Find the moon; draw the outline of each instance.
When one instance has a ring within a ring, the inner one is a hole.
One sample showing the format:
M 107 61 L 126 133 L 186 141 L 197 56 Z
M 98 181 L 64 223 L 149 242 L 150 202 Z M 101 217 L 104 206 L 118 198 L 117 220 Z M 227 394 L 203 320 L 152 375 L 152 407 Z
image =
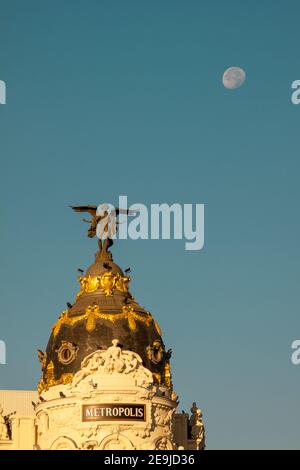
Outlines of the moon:
M 234 66 L 229 68 L 224 72 L 222 79 L 223 84 L 225 88 L 230 89 L 235 89 L 241 87 L 244 83 L 246 79 L 246 74 L 245 72 L 242 68 Z

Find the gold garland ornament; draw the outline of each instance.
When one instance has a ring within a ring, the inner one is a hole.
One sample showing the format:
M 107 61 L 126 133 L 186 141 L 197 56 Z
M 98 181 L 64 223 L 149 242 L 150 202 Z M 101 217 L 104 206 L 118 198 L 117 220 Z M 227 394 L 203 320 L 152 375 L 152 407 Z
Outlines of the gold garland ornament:
M 38 386 L 38 392 L 40 395 L 42 391 L 47 391 L 50 387 L 63 384 L 64 385 L 71 383 L 73 379 L 73 374 L 69 373 L 62 374 L 60 378 L 56 381 L 54 374 L 54 365 L 52 361 L 50 361 L 48 365 L 46 370 L 45 379 L 42 378 Z
M 131 279 L 131 278 L 126 276 L 122 277 L 119 273 L 114 274 L 109 271 L 105 271 L 104 273 L 99 276 L 92 277 L 92 276 L 79 276 L 80 291 L 77 295 L 77 299 L 82 295 L 88 293 L 92 293 L 98 290 L 101 290 L 105 296 L 112 296 L 115 290 L 125 293 L 127 293 L 129 289 L 128 285 Z
M 73 326 L 81 320 L 86 320 L 86 329 L 88 333 L 92 333 L 96 326 L 96 320 L 99 319 L 110 321 L 114 323 L 119 320 L 123 319 L 127 319 L 130 330 L 135 331 L 137 326 L 135 321 L 139 321 L 145 324 L 149 327 L 152 322 L 161 337 L 161 330 L 157 322 L 153 318 L 151 314 L 147 311 L 147 317 L 135 311 L 132 306 L 123 306 L 121 313 L 107 313 L 101 312 L 98 305 L 87 306 L 84 314 L 75 316 L 70 316 L 67 310 L 63 311 L 59 318 L 53 327 L 52 331 L 55 338 L 63 325 L 68 325 Z

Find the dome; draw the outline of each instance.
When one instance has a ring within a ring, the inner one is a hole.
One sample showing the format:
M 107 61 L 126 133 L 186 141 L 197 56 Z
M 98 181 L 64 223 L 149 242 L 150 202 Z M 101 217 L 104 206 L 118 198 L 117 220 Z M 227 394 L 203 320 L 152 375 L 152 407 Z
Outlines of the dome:
M 95 256 L 95 261 L 88 269 L 86 273 L 86 276 L 94 276 L 101 275 L 103 272 L 108 270 L 115 274 L 121 274 L 119 275 L 124 276 L 123 272 L 119 266 L 113 262 L 111 252 L 108 252 L 102 253 L 98 251 Z
M 86 356 L 100 349 L 106 349 L 111 346 L 112 340 L 118 339 L 119 345 L 126 350 L 130 350 L 140 355 L 144 366 L 152 372 L 154 380 L 159 384 L 171 388 L 171 381 L 169 361 L 171 351 L 166 352 L 161 333 L 160 327 L 152 315 L 137 303 L 129 291 L 129 285 L 130 279 L 113 260 L 110 252 L 101 250 L 96 253 L 95 261 L 87 270 L 85 274 L 79 277 L 80 290 L 73 305 L 69 305 L 67 310 L 63 311 L 53 327 L 45 353 L 39 351 L 39 357 L 42 367 L 42 377 L 39 387 L 39 392 L 46 390 L 55 385 L 70 383 L 74 375 L 81 368 L 81 363 Z

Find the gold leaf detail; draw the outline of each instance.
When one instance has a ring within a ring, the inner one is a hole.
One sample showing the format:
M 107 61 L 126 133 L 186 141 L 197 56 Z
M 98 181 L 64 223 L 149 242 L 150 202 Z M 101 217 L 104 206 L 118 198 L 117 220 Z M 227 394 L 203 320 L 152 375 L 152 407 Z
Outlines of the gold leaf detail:
M 136 321 L 139 321 L 145 324 L 149 327 L 153 321 L 159 334 L 161 335 L 161 331 L 157 323 L 149 313 L 146 315 L 136 312 L 132 306 L 126 305 L 122 307 L 122 312 L 118 313 L 107 313 L 101 312 L 98 305 L 87 306 L 84 314 L 75 316 L 69 316 L 68 311 L 63 311 L 52 330 L 55 338 L 59 332 L 62 325 L 68 325 L 72 326 L 82 320 L 86 320 L 86 329 L 90 334 L 95 328 L 97 319 L 107 320 L 113 322 L 123 319 L 127 319 L 129 326 L 132 331 L 135 331 L 137 327 Z
M 66 321 L 68 317 L 68 311 L 63 311 L 55 325 L 54 325 L 52 329 L 53 331 L 54 336 L 58 336 L 57 335 L 59 332 L 62 324 L 66 323 Z
M 133 315 L 132 314 L 128 314 L 128 323 L 131 330 L 134 331 L 136 330 L 136 322 Z
M 101 316 L 99 306 L 88 306 L 86 310 L 86 315 L 87 319 L 86 324 L 86 330 L 90 333 L 95 329 L 96 323 L 96 318 L 101 318 Z
M 154 383 L 159 384 L 157 385 L 161 385 L 162 380 L 161 375 L 160 373 L 153 373 L 153 377 Z
M 118 273 L 114 274 L 109 271 L 106 271 L 99 276 L 80 276 L 78 279 L 80 286 L 80 291 L 77 295 L 77 298 L 86 293 L 90 293 L 94 292 L 98 290 L 102 290 L 105 296 L 109 296 L 113 295 L 113 291 L 117 290 L 127 294 L 129 287 L 130 277 L 122 276 Z
M 168 362 L 166 362 L 164 369 L 164 382 L 167 387 L 171 390 L 173 389 L 172 378 L 170 366 L 170 363 Z
M 67 384 L 71 383 L 73 378 L 73 374 L 67 373 L 62 374 L 60 378 L 56 380 L 55 378 L 54 371 L 54 365 L 52 361 L 50 361 L 48 365 L 47 365 L 45 377 L 41 379 L 41 380 L 38 386 L 38 392 L 40 393 L 43 391 L 47 391 L 51 387 L 57 385 L 63 384 Z

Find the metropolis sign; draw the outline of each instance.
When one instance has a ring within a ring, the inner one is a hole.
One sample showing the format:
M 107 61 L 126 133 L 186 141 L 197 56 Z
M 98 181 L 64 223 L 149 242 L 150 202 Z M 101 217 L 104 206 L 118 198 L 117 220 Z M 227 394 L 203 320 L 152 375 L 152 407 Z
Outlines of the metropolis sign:
M 83 405 L 82 410 L 82 421 L 112 421 L 117 420 L 146 421 L 146 414 L 145 405 L 141 404 L 99 404 L 95 405 Z

